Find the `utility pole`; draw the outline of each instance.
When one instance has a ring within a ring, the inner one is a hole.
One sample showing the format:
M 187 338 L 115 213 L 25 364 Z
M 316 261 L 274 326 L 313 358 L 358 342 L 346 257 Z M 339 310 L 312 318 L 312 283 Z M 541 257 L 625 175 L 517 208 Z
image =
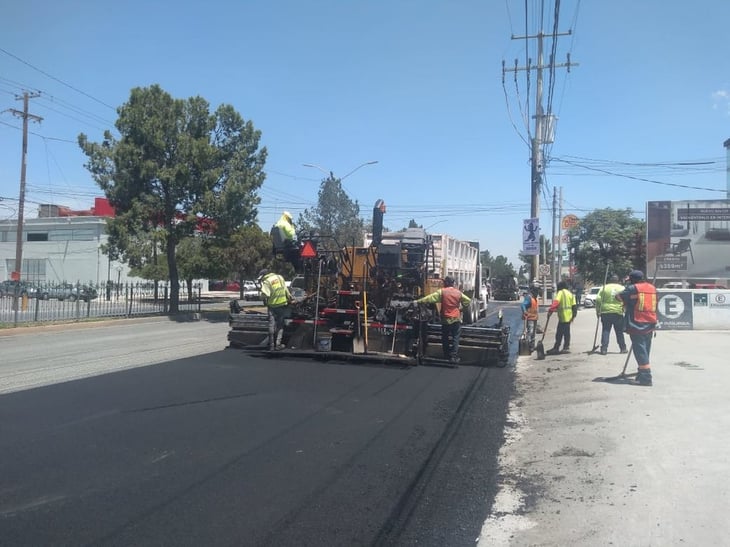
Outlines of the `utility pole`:
M 22 151 L 21 172 L 19 197 L 18 218 L 16 245 L 15 270 L 11 277 L 20 281 L 22 273 L 23 230 L 26 181 L 26 164 L 28 133 L 28 120 L 30 119 L 38 123 L 42 121 L 41 117 L 29 113 L 29 99 L 39 97 L 41 93 L 30 93 L 26 91 L 22 97 L 16 96 L 16 100 L 23 100 L 24 107 L 22 112 L 14 109 L 9 110 L 13 115 L 23 118 L 23 124 Z
M 727 155 L 725 162 L 725 171 L 727 172 L 725 180 L 727 187 L 727 191 L 725 194 L 725 199 L 730 199 L 730 138 L 721 144 L 725 147 Z
M 545 165 L 542 155 L 543 144 L 552 142 L 552 132 L 545 129 L 552 129 L 552 122 L 553 116 L 551 112 L 545 113 L 543 109 L 543 70 L 561 67 L 566 67 L 569 71 L 571 66 L 578 66 L 577 62 L 572 64 L 568 53 L 566 63 L 555 64 L 552 55 L 548 64 L 544 64 L 543 57 L 543 41 L 546 36 L 541 29 L 536 35 L 512 36 L 513 40 L 537 39 L 537 64 L 533 66 L 529 58 L 526 66 L 520 67 L 517 59 L 513 68 L 507 69 L 503 61 L 503 77 L 505 72 L 536 71 L 537 78 L 535 102 L 535 128 L 531 144 L 531 218 L 538 218 L 540 213 L 540 198 L 542 187 L 542 179 Z M 531 267 L 531 283 L 537 278 L 539 255 L 535 255 L 532 260 Z M 554 41 L 560 36 L 572 35 L 572 31 L 561 33 L 552 33 L 548 34 Z
M 555 187 L 553 187 L 552 212 L 552 231 L 551 248 L 552 252 L 551 269 L 552 274 L 551 279 L 554 288 L 560 279 L 558 269 L 556 247 L 556 242 L 558 233 L 557 230 L 557 220 L 558 216 L 557 203 L 557 191 Z
M 563 263 L 562 250 L 563 228 L 562 220 L 563 218 L 563 190 L 562 185 L 559 189 L 559 202 L 558 225 L 558 262 L 557 281 L 562 280 L 562 267 Z

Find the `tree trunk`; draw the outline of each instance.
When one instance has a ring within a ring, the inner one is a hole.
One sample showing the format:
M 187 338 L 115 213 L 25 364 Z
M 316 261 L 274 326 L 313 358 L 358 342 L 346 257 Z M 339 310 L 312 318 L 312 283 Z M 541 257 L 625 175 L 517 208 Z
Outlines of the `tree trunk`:
M 170 313 L 178 313 L 179 309 L 179 276 L 176 261 L 175 248 L 176 250 L 176 243 L 170 235 L 167 242 L 166 249 L 170 283 Z

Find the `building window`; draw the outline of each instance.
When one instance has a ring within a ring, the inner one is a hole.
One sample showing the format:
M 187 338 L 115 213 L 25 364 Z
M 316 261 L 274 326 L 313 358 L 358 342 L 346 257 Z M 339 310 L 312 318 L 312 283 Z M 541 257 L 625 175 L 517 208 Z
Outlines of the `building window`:
M 53 241 L 92 241 L 97 239 L 97 230 L 93 229 L 76 229 L 64 228 L 60 229 L 52 230 L 48 240 Z
M 27 233 L 27 241 L 32 242 L 44 241 L 48 241 L 48 233 L 46 232 L 41 233 L 37 232 L 31 232 Z

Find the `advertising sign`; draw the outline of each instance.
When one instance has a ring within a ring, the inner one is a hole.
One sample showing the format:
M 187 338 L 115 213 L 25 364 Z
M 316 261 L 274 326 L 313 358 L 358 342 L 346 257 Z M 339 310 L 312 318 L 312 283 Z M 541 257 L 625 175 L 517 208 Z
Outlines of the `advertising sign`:
M 568 230 L 577 227 L 579 223 L 579 218 L 573 214 L 569 214 L 562 217 L 561 226 L 563 230 Z
M 726 287 L 730 272 L 730 199 L 712 200 L 660 201 L 647 202 L 647 238 L 646 253 L 647 259 L 646 272 L 657 272 L 657 286 L 661 287 L 667 282 L 680 280 L 687 283 L 691 287 L 695 284 L 713 284 Z
M 709 303 L 709 307 L 717 309 L 722 308 L 730 309 L 730 293 L 724 292 L 714 292 L 710 294 Z
M 693 326 L 693 304 L 691 292 L 667 292 L 663 291 L 658 294 L 657 313 L 659 324 L 661 329 L 684 330 L 692 330 Z
M 535 256 L 540 254 L 540 239 L 539 218 L 529 218 L 523 220 L 523 247 L 522 254 Z

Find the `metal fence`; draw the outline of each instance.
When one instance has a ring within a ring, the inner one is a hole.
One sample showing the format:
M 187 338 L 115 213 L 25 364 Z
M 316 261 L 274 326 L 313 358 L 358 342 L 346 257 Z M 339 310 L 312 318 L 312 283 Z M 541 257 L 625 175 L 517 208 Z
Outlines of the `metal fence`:
M 146 315 L 164 315 L 170 312 L 170 286 L 166 284 L 144 283 L 104 283 L 97 285 L 73 286 L 75 291 L 60 291 L 58 286 L 35 286 L 29 293 L 21 295 L 6 295 L 0 299 L 0 325 L 11 326 L 44 322 L 65 321 L 79 321 L 87 319 L 109 317 L 128 317 Z M 196 284 L 190 292 L 184 283 L 179 288 L 179 303 L 178 308 L 180 312 L 201 312 L 201 286 Z

